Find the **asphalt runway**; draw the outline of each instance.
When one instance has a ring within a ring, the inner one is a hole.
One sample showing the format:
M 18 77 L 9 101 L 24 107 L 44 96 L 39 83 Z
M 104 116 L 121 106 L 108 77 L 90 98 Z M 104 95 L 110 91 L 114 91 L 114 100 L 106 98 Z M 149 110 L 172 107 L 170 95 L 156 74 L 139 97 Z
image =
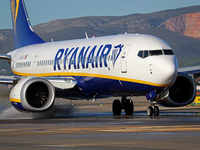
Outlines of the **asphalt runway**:
M 189 149 L 200 149 L 200 107 L 189 106 L 180 108 L 168 108 L 160 107 L 160 117 L 147 117 L 146 110 L 148 103 L 143 97 L 134 98 L 135 111 L 133 116 L 126 116 L 124 113 L 120 116 L 113 116 L 111 111 L 112 101 L 111 99 L 103 100 L 98 100 L 92 103 L 91 101 L 73 101 L 73 102 L 61 99 L 58 99 L 54 108 L 48 112 L 41 114 L 19 113 L 12 108 L 6 98 L 1 100 L 0 109 L 0 149 L 23 149 L 70 149 L 74 150 L 83 149 L 104 149 L 108 150 L 123 149 L 153 149 L 182 149 L 180 150 Z

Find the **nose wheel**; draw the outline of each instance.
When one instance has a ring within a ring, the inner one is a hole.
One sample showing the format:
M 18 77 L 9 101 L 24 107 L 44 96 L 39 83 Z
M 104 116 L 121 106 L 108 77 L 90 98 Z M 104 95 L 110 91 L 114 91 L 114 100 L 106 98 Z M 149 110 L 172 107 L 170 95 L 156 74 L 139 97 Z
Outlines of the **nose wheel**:
M 154 105 L 158 104 L 157 103 L 152 101 L 149 103 L 152 105 L 147 108 L 147 115 L 150 116 L 154 116 L 152 115 L 156 116 L 159 116 L 159 107 Z

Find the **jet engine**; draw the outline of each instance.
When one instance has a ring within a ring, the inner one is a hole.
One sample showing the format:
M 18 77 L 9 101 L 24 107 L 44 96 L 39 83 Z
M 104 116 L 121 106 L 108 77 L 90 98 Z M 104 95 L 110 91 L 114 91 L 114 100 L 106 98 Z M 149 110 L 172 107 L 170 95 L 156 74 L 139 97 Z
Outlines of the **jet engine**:
M 175 82 L 169 90 L 169 94 L 164 100 L 158 101 L 159 104 L 163 106 L 170 107 L 175 107 L 184 106 L 193 102 L 195 98 L 196 94 L 196 85 L 194 81 L 191 76 L 188 75 L 183 73 L 179 72 L 177 78 Z
M 43 78 L 35 77 L 26 77 L 28 78 L 21 79 L 13 88 L 10 94 L 10 100 L 12 104 L 16 109 L 20 111 L 33 112 L 38 112 L 45 111 L 49 109 L 50 109 L 54 102 L 55 98 L 55 90 L 52 84 L 47 80 Z

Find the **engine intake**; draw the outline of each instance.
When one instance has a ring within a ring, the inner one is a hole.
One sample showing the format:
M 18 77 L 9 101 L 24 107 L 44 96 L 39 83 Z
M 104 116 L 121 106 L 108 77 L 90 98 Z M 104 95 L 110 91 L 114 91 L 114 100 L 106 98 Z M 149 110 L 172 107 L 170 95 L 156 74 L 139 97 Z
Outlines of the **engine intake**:
M 169 90 L 169 95 L 168 97 L 161 101 L 159 101 L 159 104 L 163 105 L 161 106 L 171 107 L 175 107 L 184 106 L 189 104 L 193 102 L 195 98 L 196 94 L 196 85 L 194 81 L 189 75 L 179 72 L 176 80 L 172 87 Z
M 53 105 L 55 97 L 55 90 L 51 83 L 47 80 L 43 78 L 35 77 L 29 77 L 19 81 L 12 90 L 10 94 L 10 100 L 14 107 L 19 110 L 21 111 L 36 112 L 45 111 L 49 109 Z

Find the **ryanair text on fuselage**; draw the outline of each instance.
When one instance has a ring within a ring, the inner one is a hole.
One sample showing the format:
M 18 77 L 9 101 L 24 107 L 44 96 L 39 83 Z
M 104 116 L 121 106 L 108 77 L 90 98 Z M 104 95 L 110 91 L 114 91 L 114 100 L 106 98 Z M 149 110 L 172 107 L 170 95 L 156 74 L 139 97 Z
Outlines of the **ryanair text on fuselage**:
M 107 64 L 108 58 L 112 61 L 114 68 L 115 63 L 121 52 L 124 45 L 120 44 L 116 46 L 114 46 L 111 44 L 108 44 L 99 46 L 96 45 L 92 47 L 90 46 L 85 46 L 81 48 L 80 47 L 66 48 L 67 49 L 62 48 L 58 50 L 55 56 L 54 63 L 54 70 L 61 70 L 61 63 L 59 62 L 63 61 L 63 69 L 66 70 L 70 70 L 72 65 L 74 66 L 74 69 L 80 69 L 80 67 L 81 65 L 83 69 L 87 69 L 91 63 L 92 68 L 99 68 L 103 67 L 103 64 L 106 67 L 108 67 L 108 62 Z

